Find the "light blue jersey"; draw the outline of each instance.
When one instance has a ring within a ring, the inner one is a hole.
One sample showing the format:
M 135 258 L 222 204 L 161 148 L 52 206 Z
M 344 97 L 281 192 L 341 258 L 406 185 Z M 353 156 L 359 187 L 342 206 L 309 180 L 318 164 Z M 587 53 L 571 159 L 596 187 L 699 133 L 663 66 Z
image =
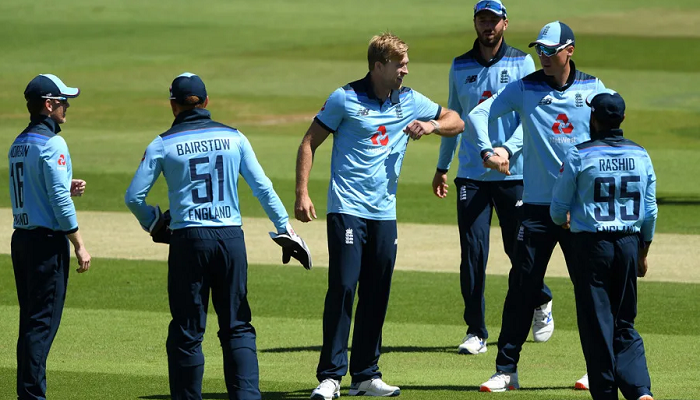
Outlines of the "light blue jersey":
M 32 120 L 28 127 L 15 139 L 8 153 L 10 179 L 9 183 L 14 223 L 14 228 L 27 229 L 43 228 L 70 233 L 77 231 L 78 225 L 74 204 L 70 196 L 70 190 L 72 178 L 72 163 L 65 140 L 59 135 L 60 127 L 54 120 L 46 116 Z
M 334 91 L 314 120 L 334 135 L 331 163 L 331 176 L 328 193 L 327 213 L 341 213 L 374 220 L 396 220 L 396 191 L 400 172 L 409 137 L 402 130 L 413 120 L 426 121 L 439 118 L 442 108 L 418 92 L 406 87 L 393 91 L 388 99 L 383 103 L 374 95 L 369 74 L 365 78 L 351 83 Z
M 656 178 L 651 160 L 645 149 L 633 142 L 623 138 L 621 130 L 613 130 L 614 137 L 609 135 L 604 139 L 585 142 L 569 149 L 554 188 L 550 211 L 553 220 L 557 225 L 565 224 L 569 210 L 571 217 L 570 228 L 572 232 L 611 232 L 634 233 L 641 231 L 644 241 L 651 241 L 654 233 L 658 210 L 656 200 Z
M 518 112 L 522 121 L 523 133 L 523 178 L 524 184 L 523 203 L 546 205 L 551 204 L 551 193 L 566 151 L 574 145 L 589 140 L 590 108 L 585 104 L 585 100 L 590 93 L 599 92 L 604 89 L 603 83 L 597 78 L 577 70 L 571 60 L 571 72 L 566 85 L 562 88 L 551 87 L 549 79 L 541 69 L 519 81 L 510 83 L 498 93 L 472 110 L 468 116 L 468 120 L 475 132 L 477 147 L 482 151 L 492 147 L 488 134 L 489 122 L 513 111 Z
M 449 92 L 448 107 L 460 114 L 464 121 L 472 109 L 489 98 L 509 83 L 518 80 L 535 71 L 534 61 L 531 56 L 515 48 L 508 46 L 504 41 L 493 59 L 487 62 L 480 55 L 478 41 L 475 41 L 473 49 L 461 56 L 454 58 L 449 75 Z M 518 113 L 512 112 L 489 122 L 488 131 L 491 148 L 504 147 L 511 153 L 509 176 L 483 166 L 480 150 L 475 143 L 475 134 L 471 126 L 467 126 L 465 132 L 454 137 L 442 137 L 437 168 L 441 170 L 448 170 L 459 142 L 459 169 L 456 177 L 483 181 L 522 180 L 522 159 L 521 155 L 522 141 L 522 130 Z
M 201 108 L 179 114 L 170 130 L 162 134 L 150 143 L 125 196 L 125 202 L 143 228 L 149 227 L 155 218 L 155 208 L 146 204 L 145 198 L 162 171 L 167 183 L 171 217 L 170 228 L 242 226 L 238 195 L 238 174 L 242 175 L 248 184 L 279 232 L 286 232 L 288 214 L 259 163 L 247 138 L 238 130 L 211 120 L 209 112 Z

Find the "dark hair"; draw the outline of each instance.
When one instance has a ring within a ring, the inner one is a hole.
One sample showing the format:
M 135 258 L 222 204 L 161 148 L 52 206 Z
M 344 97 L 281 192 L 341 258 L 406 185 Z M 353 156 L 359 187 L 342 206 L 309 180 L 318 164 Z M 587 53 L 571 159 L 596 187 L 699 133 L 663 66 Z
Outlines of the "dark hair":
M 30 117 L 33 117 L 41 115 L 41 114 L 44 109 L 44 107 L 46 99 L 29 99 L 31 100 L 27 100 L 26 106 L 28 111 L 30 115 Z

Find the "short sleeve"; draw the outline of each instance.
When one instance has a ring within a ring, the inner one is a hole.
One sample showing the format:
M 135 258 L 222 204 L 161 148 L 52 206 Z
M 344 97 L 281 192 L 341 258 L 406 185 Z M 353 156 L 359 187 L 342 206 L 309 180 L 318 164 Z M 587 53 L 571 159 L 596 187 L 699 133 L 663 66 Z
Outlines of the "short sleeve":
M 339 88 L 332 93 L 326 101 L 321 109 L 316 116 L 316 121 L 318 122 L 326 129 L 330 132 L 335 132 L 338 128 L 342 121 L 346 111 L 345 108 L 345 91 L 343 88 Z

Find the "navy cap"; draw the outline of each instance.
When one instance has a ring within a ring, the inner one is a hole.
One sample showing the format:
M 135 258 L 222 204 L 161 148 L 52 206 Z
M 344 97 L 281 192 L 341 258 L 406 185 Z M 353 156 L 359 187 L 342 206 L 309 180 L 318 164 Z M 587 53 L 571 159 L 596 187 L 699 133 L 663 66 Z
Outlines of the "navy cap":
M 606 90 L 589 95 L 586 100 L 586 104 L 591 108 L 591 113 L 595 116 L 596 120 L 603 122 L 612 122 L 616 123 L 620 122 L 624 119 L 626 106 L 624 100 L 619 93 L 609 89 L 604 89 Z
M 51 99 L 64 100 L 77 97 L 80 93 L 80 89 L 66 86 L 57 76 L 50 74 L 40 74 L 31 80 L 24 91 L 25 100 Z
M 507 18 L 506 11 L 505 7 L 500 0 L 480 0 L 474 7 L 474 16 L 481 11 L 488 11 L 493 13 L 502 18 Z
M 194 74 L 187 72 L 185 72 L 174 79 L 170 87 L 170 99 L 175 101 L 180 104 L 185 104 L 185 99 L 190 96 L 195 96 L 199 97 L 200 101 L 199 103 L 203 103 L 207 97 L 206 87 L 200 77 Z
M 532 47 L 537 44 L 548 47 L 560 49 L 570 45 L 575 45 L 575 38 L 573 32 L 569 26 L 559 21 L 555 21 L 547 24 L 541 30 L 535 42 L 530 42 L 529 47 Z

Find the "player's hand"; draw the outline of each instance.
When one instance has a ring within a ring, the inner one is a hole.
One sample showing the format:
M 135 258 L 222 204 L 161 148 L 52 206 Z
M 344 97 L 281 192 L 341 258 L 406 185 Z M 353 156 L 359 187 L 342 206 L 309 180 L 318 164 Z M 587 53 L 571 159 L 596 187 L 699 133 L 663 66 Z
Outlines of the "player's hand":
M 171 218 L 169 210 L 167 210 L 162 214 L 158 205 L 155 209 L 156 213 L 156 217 L 149 230 L 152 240 L 156 243 L 162 243 L 169 244 L 172 233 L 170 226 Z
M 72 179 L 71 183 L 70 192 L 71 196 L 75 197 L 76 196 L 81 196 L 84 194 L 86 186 L 86 181 L 79 179 Z
M 408 135 L 411 139 L 415 140 L 419 140 L 422 136 L 429 135 L 434 132 L 435 128 L 431 123 L 414 120 L 404 129 L 404 133 Z
M 433 192 L 437 197 L 442 198 L 446 198 L 448 191 L 448 186 L 446 182 L 447 180 L 447 174 L 439 171 L 436 171 L 432 184 Z
M 510 175 L 509 166 L 509 160 L 498 155 L 494 153 L 494 155 L 490 157 L 482 163 L 484 167 L 496 170 L 506 175 Z
M 648 267 L 647 261 L 647 257 L 640 254 L 638 259 L 637 272 L 637 276 L 640 277 L 645 277 Z
M 84 247 L 80 247 L 75 249 L 75 254 L 78 261 L 79 266 L 76 270 L 78 273 L 82 273 L 88 271 L 90 267 L 91 263 L 91 256 Z
M 310 250 L 302 238 L 296 234 L 289 223 L 286 224 L 286 232 L 280 233 L 269 232 L 270 237 L 279 245 L 282 247 L 282 258 L 283 264 L 288 264 L 292 257 L 298 260 L 305 269 L 310 270 L 312 267 L 312 262 Z
M 495 154 L 502 158 L 509 160 L 510 156 L 510 155 L 507 150 L 503 147 L 495 147 L 493 150 Z
M 309 222 L 317 218 L 314 206 L 308 194 L 303 196 L 297 196 L 295 203 L 294 209 L 295 213 L 295 218 L 302 222 Z
M 570 228 L 570 212 L 567 212 L 567 219 L 566 223 L 565 223 L 561 225 L 563 229 L 569 230 Z

